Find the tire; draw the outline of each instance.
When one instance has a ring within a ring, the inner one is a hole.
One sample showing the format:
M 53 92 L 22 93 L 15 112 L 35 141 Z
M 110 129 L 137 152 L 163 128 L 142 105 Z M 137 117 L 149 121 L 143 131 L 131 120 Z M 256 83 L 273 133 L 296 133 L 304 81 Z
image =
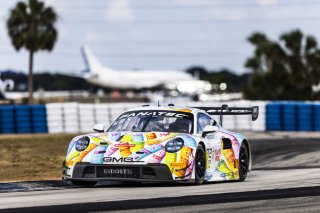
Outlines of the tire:
M 249 151 L 247 147 L 243 142 L 240 148 L 239 159 L 239 181 L 242 182 L 246 179 L 249 167 Z
M 199 145 L 197 148 L 195 158 L 195 184 L 197 184 L 198 185 L 203 183 L 204 181 L 206 169 L 206 157 L 205 152 L 203 146 Z
M 72 184 L 79 186 L 86 187 L 94 187 L 92 186 L 96 185 L 97 181 L 85 181 L 75 180 L 71 180 Z

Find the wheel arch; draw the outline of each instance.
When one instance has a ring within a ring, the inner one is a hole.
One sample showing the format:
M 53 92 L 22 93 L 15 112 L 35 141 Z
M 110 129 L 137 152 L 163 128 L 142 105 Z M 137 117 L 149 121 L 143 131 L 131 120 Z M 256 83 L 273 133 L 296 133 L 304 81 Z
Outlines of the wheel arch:
M 197 144 L 200 145 L 205 149 L 203 150 L 206 150 L 206 147 L 204 142 L 202 141 L 201 141 Z
M 247 139 L 245 139 L 242 141 L 242 145 L 243 143 L 246 147 L 248 151 L 249 155 L 249 166 L 248 171 L 250 172 L 252 168 L 252 157 L 250 145 Z
M 205 153 L 206 163 L 206 169 L 208 167 L 207 163 L 208 165 L 208 154 L 205 143 L 202 141 L 201 140 L 198 144 L 198 147 L 200 144 L 203 148 Z
M 197 150 L 198 150 L 198 147 L 202 146 L 204 153 L 204 159 L 205 157 L 204 161 L 205 165 L 204 163 L 205 170 L 206 171 L 208 164 L 208 156 L 205 143 L 203 141 L 199 141 L 196 149 Z M 206 172 L 204 172 L 203 176 L 200 178 L 198 177 L 197 179 L 196 170 L 197 165 L 195 165 L 193 170 L 193 174 L 195 182 L 195 184 L 202 184 L 205 179 L 206 176 Z M 196 151 L 195 155 L 195 159 L 194 163 L 197 164 L 197 160 L 196 157 L 197 159 L 196 153 L 198 152 Z

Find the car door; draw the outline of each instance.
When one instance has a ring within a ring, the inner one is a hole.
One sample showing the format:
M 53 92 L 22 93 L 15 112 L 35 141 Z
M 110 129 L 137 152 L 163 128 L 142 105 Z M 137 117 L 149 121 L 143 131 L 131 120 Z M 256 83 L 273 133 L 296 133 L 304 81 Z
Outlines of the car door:
M 221 146 L 222 146 L 221 142 L 221 138 L 222 136 L 220 131 L 214 133 L 210 133 L 202 137 L 202 133 L 205 126 L 210 125 L 216 125 L 218 126 L 217 122 L 210 116 L 204 113 L 199 112 L 197 116 L 197 126 L 196 130 L 198 135 L 203 138 L 202 139 L 206 146 L 207 158 L 207 170 L 208 176 L 212 175 L 216 168 L 218 163 L 220 162 L 221 154 Z

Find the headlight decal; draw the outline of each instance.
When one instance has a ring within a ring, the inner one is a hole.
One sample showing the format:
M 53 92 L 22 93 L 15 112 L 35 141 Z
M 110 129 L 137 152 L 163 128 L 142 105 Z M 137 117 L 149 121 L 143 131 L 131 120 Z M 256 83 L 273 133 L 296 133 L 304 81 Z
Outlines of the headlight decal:
M 179 138 L 175 138 L 171 140 L 166 143 L 165 150 L 170 153 L 173 153 L 178 151 L 181 150 L 184 145 L 184 140 L 182 138 L 178 137 Z
M 88 146 L 90 142 L 90 138 L 86 136 L 79 138 L 76 142 L 75 148 L 77 151 L 81 151 L 85 150 Z

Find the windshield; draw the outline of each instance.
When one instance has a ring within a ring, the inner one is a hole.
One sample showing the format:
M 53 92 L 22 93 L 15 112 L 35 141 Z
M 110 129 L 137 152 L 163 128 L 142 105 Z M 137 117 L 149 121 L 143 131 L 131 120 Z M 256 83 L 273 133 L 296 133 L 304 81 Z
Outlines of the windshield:
M 124 131 L 143 132 L 170 132 L 187 133 L 191 133 L 193 127 L 192 123 L 193 119 L 193 115 L 190 113 L 170 111 L 135 111 L 131 112 L 127 112 L 123 114 L 117 118 L 107 131 L 110 132 L 120 132 Z

